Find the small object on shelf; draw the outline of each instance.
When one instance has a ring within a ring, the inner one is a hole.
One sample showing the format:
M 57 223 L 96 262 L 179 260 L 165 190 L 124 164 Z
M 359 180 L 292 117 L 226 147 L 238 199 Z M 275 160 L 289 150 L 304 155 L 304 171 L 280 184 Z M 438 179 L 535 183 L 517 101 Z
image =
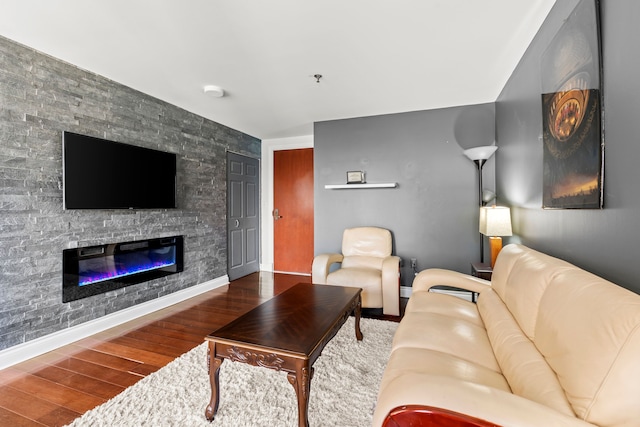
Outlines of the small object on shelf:
M 347 184 L 362 184 L 366 183 L 365 178 L 365 173 L 362 171 L 347 171 Z

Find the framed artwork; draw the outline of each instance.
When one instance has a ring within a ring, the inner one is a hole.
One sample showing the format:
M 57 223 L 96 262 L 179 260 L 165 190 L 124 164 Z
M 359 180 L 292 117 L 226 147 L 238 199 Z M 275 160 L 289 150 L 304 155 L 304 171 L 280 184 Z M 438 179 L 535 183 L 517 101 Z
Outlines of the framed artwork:
M 542 90 L 543 162 L 543 209 L 599 209 L 603 207 L 604 159 L 604 146 L 601 62 L 599 0 L 581 0 L 559 30 L 542 56 L 541 64 Z

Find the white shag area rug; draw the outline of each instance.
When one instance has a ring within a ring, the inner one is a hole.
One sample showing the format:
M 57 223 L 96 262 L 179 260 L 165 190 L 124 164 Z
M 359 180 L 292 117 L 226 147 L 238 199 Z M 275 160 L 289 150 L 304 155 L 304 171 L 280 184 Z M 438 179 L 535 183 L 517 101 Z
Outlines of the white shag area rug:
M 203 414 L 210 399 L 210 386 L 206 363 L 206 342 L 178 358 L 160 370 L 144 378 L 109 401 L 89 411 L 72 423 L 71 427 L 102 426 L 170 426 L 237 427 L 260 426 L 298 426 L 297 400 L 294 388 L 287 380 L 286 373 L 225 360 L 220 367 L 220 404 L 214 422 L 208 422 Z M 338 333 L 327 345 L 314 365 L 315 371 L 312 379 L 309 406 L 309 424 L 313 427 L 327 426 L 358 427 L 370 426 L 382 374 L 390 353 L 392 339 L 398 324 L 393 322 L 361 318 L 361 329 L 365 338 L 360 343 L 355 339 L 354 320 L 351 316 Z

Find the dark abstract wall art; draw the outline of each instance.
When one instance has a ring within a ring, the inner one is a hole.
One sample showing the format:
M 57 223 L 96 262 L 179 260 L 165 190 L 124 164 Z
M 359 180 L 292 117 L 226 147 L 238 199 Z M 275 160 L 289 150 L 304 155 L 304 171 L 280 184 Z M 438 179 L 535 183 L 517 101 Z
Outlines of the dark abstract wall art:
M 543 208 L 558 209 L 599 209 L 603 207 L 604 149 L 603 115 L 601 82 L 602 76 L 599 29 L 599 2 L 595 0 L 582 0 L 563 24 L 542 57 L 542 76 L 543 172 Z

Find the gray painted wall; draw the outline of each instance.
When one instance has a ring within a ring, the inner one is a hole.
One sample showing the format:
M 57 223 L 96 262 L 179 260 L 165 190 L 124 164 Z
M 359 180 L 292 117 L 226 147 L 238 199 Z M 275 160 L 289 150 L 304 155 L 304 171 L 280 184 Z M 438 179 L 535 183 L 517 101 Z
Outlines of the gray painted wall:
M 529 246 L 569 261 L 632 290 L 640 292 L 636 263 L 640 254 L 640 172 L 638 168 L 640 157 L 640 121 L 637 114 L 640 109 L 640 58 L 637 54 L 637 43 L 640 38 L 640 3 L 634 0 L 602 1 L 602 23 L 605 129 L 605 155 L 604 210 L 542 210 L 542 143 L 540 58 L 558 29 L 577 3 L 573 0 L 556 3 L 550 14 L 496 102 L 496 132 L 499 149 L 496 155 L 497 190 L 503 202 L 513 208 L 514 241 L 520 241 Z
M 4 349 L 80 323 L 226 275 L 226 149 L 260 158 L 259 140 L 205 119 L 106 79 L 19 45 L 0 37 L 0 349 Z M 162 210 L 62 211 L 62 189 L 61 134 L 65 130 L 178 153 L 178 209 Z M 185 270 L 181 273 L 65 304 L 61 302 L 62 276 L 61 266 L 62 250 L 71 247 L 166 236 L 185 235 Z
M 477 170 L 474 164 L 461 153 L 466 147 L 492 144 L 494 137 L 494 104 L 479 105 L 315 123 L 314 131 L 315 209 L 315 253 L 340 252 L 342 233 L 348 227 L 371 225 L 390 229 L 394 236 L 394 253 L 403 258 L 402 282 L 409 287 L 413 279 L 409 258 L 416 258 L 419 270 L 431 267 L 447 268 L 469 273 L 470 262 L 479 261 Z M 325 184 L 345 184 L 348 170 L 364 170 L 368 183 L 397 182 L 400 186 L 395 189 L 326 190 Z M 494 164 L 492 158 L 484 167 L 484 187 L 493 189 Z

